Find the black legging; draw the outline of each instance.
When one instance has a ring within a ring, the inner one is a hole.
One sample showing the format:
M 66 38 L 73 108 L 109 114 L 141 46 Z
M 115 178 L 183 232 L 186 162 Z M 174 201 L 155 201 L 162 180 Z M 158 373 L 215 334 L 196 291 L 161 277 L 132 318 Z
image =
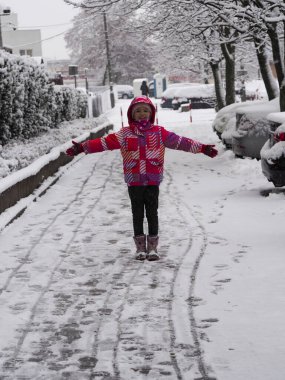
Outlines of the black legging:
M 158 233 L 158 205 L 159 187 L 150 185 L 151 186 L 129 186 L 128 190 L 131 202 L 133 219 L 134 236 L 144 235 L 143 225 L 144 219 L 144 209 L 146 212 L 146 216 L 148 223 L 148 232 L 150 236 L 156 236 Z

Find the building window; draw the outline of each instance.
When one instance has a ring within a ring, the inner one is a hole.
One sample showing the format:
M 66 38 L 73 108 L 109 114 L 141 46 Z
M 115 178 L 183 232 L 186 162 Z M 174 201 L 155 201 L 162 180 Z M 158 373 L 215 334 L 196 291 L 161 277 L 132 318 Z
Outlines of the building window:
M 28 50 L 20 49 L 20 55 L 22 56 L 26 55 L 29 56 L 33 56 L 33 52 L 32 49 L 26 49 Z

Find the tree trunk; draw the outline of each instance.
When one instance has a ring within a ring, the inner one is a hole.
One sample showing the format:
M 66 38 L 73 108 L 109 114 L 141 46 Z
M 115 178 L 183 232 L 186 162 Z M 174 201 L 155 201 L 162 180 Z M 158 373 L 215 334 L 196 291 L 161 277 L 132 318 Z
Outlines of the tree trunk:
M 284 78 L 284 66 L 280 45 L 279 37 L 276 31 L 276 24 L 271 24 L 267 25 L 267 32 L 269 36 L 271 42 L 273 57 L 275 67 L 277 75 L 278 82 L 280 88 Z
M 280 102 L 279 100 L 280 107 L 280 111 L 283 112 L 285 111 L 285 85 L 284 80 L 282 84 L 281 83 L 280 92 Z
M 276 85 L 275 84 L 273 75 L 269 64 L 267 55 L 265 49 L 265 48 L 262 44 L 260 47 L 260 41 L 256 38 L 255 37 L 254 42 L 258 61 L 262 78 L 264 82 L 269 100 L 271 100 L 277 97 L 278 95 L 278 89 Z
M 107 83 L 107 76 L 108 72 L 107 65 L 106 65 L 103 78 L 102 84 L 104 87 Z
M 225 69 L 226 91 L 226 105 L 229 105 L 235 103 L 235 46 L 229 43 L 225 43 L 221 45 L 221 49 L 226 63 Z
M 283 112 L 285 111 L 285 79 L 283 76 L 283 81 L 281 82 L 280 89 L 280 111 Z M 283 22 L 283 39 L 285 36 L 285 22 Z M 283 64 L 285 64 L 285 39 L 284 41 L 284 48 L 283 46 L 284 51 L 284 55 Z
M 216 96 L 217 102 L 217 111 L 218 111 L 224 107 L 225 107 L 225 101 L 224 96 L 222 83 L 219 66 L 219 63 L 215 62 L 210 62 L 211 69 L 213 74 L 215 89 Z

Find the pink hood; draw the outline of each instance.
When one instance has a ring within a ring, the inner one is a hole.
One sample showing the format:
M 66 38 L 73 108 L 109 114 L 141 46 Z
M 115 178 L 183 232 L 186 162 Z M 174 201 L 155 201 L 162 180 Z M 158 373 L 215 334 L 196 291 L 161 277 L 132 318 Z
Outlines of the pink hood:
M 148 104 L 151 108 L 151 113 L 150 120 L 151 124 L 154 124 L 155 118 L 155 107 L 149 98 L 145 96 L 141 96 L 133 99 L 128 109 L 127 114 L 129 124 L 130 124 L 134 121 L 132 117 L 132 109 L 135 104 L 140 103 Z

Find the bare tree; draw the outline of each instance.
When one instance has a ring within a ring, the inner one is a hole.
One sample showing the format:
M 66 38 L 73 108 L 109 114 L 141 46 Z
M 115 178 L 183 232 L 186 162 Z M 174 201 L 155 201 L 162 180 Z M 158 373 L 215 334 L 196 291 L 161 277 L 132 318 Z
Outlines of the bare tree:
M 132 29 L 132 23 L 130 18 L 125 16 L 119 16 L 111 10 L 107 13 L 108 25 L 108 34 L 110 49 L 110 56 L 112 67 L 113 80 L 117 83 L 129 83 L 133 78 L 137 77 L 144 76 L 153 71 L 152 60 L 151 58 L 154 47 L 154 43 L 147 39 L 138 32 Z M 73 59 L 80 65 L 92 69 L 96 76 L 97 82 L 105 84 L 107 77 L 107 65 L 106 44 L 104 32 L 103 18 L 103 14 L 93 9 L 82 9 L 79 15 L 75 17 L 73 26 L 69 31 L 66 36 L 67 45 L 71 51 Z
M 225 104 L 230 104 L 235 101 L 235 86 L 236 48 L 246 43 L 252 42 L 255 49 L 260 71 L 266 87 L 269 99 L 276 97 L 278 93 L 269 64 L 268 50 L 272 52 L 281 94 L 280 99 L 281 109 L 285 110 L 284 58 L 280 42 L 281 33 L 285 34 L 284 21 L 285 7 L 284 0 L 146 0 L 63 0 L 67 3 L 87 9 L 94 9 L 98 12 L 116 8 L 116 11 L 122 15 L 135 15 L 132 20 L 134 29 L 139 30 L 145 35 L 151 35 L 153 39 L 162 42 L 165 48 L 172 48 L 173 54 L 164 48 L 160 48 L 163 57 L 167 57 L 172 60 L 171 64 L 175 67 L 174 61 L 171 57 L 175 56 L 175 62 L 182 67 L 189 64 L 188 70 L 195 71 L 202 61 L 204 67 L 210 66 L 215 80 L 217 96 L 220 108 Z M 225 87 L 226 91 L 225 102 L 223 98 L 219 65 L 223 59 L 225 63 Z M 159 64 L 163 60 L 157 59 L 155 63 Z

